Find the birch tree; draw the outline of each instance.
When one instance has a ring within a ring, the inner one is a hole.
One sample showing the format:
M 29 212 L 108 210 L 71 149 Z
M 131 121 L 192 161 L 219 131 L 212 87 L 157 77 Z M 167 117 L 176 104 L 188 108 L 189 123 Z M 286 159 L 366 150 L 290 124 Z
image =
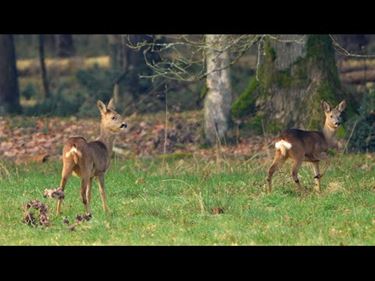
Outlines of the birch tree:
M 227 131 L 228 131 L 228 124 L 230 117 L 230 113 L 232 97 L 230 78 L 230 70 L 228 66 L 230 61 L 228 51 L 225 50 L 227 43 L 227 39 L 225 35 L 206 35 L 205 37 L 207 46 L 206 55 L 206 61 L 207 75 L 206 77 L 207 93 L 205 97 L 204 108 L 204 126 L 206 139 L 210 144 L 214 144 L 218 140 L 224 139 Z
M 129 43 L 130 46 L 139 50 L 143 48 L 144 57 L 147 65 L 153 70 L 152 75 L 142 76 L 144 78 L 177 80 L 192 83 L 205 80 L 207 89 L 204 99 L 204 120 L 205 138 L 209 144 L 213 144 L 224 139 L 229 127 L 230 115 L 230 109 L 232 98 L 230 78 L 230 66 L 237 62 L 240 57 L 255 44 L 260 36 L 253 35 L 168 35 L 166 42 L 160 43 L 143 43 L 133 44 Z M 150 51 L 159 53 L 161 60 L 157 62 L 150 60 L 147 55 Z

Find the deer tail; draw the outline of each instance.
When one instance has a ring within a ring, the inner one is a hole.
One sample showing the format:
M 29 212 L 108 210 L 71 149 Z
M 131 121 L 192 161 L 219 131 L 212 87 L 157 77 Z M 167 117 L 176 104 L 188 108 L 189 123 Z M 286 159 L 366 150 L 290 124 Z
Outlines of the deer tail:
M 283 156 L 286 156 L 287 152 L 287 150 L 288 150 L 292 148 L 292 144 L 291 143 L 284 140 L 279 140 L 279 141 L 275 143 L 275 148 L 280 151 Z
M 75 164 L 78 164 L 78 161 L 81 156 L 82 158 L 82 154 L 81 151 L 78 150 L 76 145 L 74 143 L 71 148 L 68 152 L 65 153 L 65 157 L 68 158 L 72 156 L 73 158 L 73 162 L 74 160 Z

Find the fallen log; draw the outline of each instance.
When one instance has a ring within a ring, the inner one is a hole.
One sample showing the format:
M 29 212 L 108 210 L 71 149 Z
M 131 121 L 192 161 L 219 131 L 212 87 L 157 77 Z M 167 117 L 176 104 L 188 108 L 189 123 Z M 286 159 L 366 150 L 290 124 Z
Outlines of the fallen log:
M 339 61 L 337 65 L 340 72 L 343 73 L 355 71 L 363 71 L 366 69 L 368 70 L 375 69 L 375 59 L 348 59 L 350 60 L 345 60 Z
M 340 74 L 341 81 L 344 83 L 353 84 L 359 84 L 367 82 L 375 82 L 375 69 L 370 69 L 372 70 L 365 70 L 367 71 L 362 70 L 358 71 L 354 71 Z

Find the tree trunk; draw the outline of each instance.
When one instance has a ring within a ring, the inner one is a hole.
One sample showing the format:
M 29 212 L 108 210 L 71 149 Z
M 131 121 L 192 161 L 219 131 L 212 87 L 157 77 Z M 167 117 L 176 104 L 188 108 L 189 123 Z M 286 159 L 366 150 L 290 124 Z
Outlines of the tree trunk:
M 57 52 L 57 56 L 61 58 L 71 57 L 75 55 L 75 50 L 74 45 L 73 38 L 72 34 L 59 34 L 57 35 L 56 36 Z
M 116 35 L 108 35 L 108 40 L 110 48 L 110 62 L 112 69 L 116 70 L 120 72 L 125 73 L 129 71 L 129 70 L 133 70 L 139 66 L 145 64 L 143 58 L 143 50 L 139 51 L 129 48 L 126 43 L 128 39 L 125 39 L 124 35 L 114 34 Z M 151 40 L 148 38 L 144 35 L 126 35 L 133 44 L 140 42 Z
M 39 57 L 41 69 L 41 75 L 44 92 L 44 99 L 48 99 L 50 96 L 48 80 L 47 76 L 47 72 L 45 62 L 44 40 L 44 35 L 40 33 L 39 38 Z
M 127 57 L 127 47 L 122 43 L 124 43 L 122 37 L 124 35 L 116 34 L 111 34 L 109 35 L 108 36 L 108 41 L 110 49 L 110 64 L 113 70 L 115 70 L 119 72 L 127 72 L 128 68 Z
M 222 51 L 226 46 L 226 35 L 206 35 L 206 42 L 208 47 L 206 53 L 207 79 L 206 77 L 207 91 L 204 104 L 204 119 L 205 137 L 209 144 L 214 144 L 224 138 L 228 129 L 228 124 L 230 113 L 231 101 L 232 101 L 229 64 L 229 56 L 227 51 Z
M 12 35 L 0 35 L 0 115 L 10 113 L 16 113 L 20 112 L 21 108 L 19 102 L 19 94 L 18 77 L 16 65 L 16 60 L 14 43 Z
M 344 98 L 337 70 L 335 58 L 335 54 L 331 39 L 328 35 L 308 35 L 298 43 L 285 43 L 285 40 L 292 40 L 299 39 L 293 35 L 280 35 L 278 41 L 266 41 L 264 45 L 264 54 L 259 71 L 259 79 L 258 96 L 257 103 L 258 113 L 263 115 L 260 117 L 267 119 L 266 129 L 272 132 L 273 130 L 277 131 L 286 127 L 298 127 L 308 129 L 319 129 L 322 121 L 322 113 L 320 105 L 321 100 L 325 100 L 333 104 Z
M 141 81 L 139 76 L 143 74 L 150 74 L 151 71 L 146 64 L 144 59 L 143 48 L 140 50 L 131 49 L 128 45 L 129 41 L 133 44 L 146 41 L 151 42 L 154 38 L 144 35 L 120 35 L 116 34 L 114 35 L 108 35 L 108 41 L 110 49 L 110 60 L 111 68 L 115 73 L 123 75 L 123 86 L 121 86 L 121 90 L 117 87 L 115 92 L 116 94 L 116 103 L 121 108 L 125 106 L 127 107 L 127 111 L 137 111 L 137 102 L 140 94 L 147 92 L 152 85 L 150 81 Z M 147 59 L 155 61 L 159 59 L 156 54 L 151 54 L 152 58 Z

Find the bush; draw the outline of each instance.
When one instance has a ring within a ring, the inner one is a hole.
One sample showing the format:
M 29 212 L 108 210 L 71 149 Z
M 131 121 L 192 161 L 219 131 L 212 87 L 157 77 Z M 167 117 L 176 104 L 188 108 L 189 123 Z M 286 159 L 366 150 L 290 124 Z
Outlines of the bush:
M 108 101 L 111 97 L 113 92 L 113 82 L 116 76 L 116 73 L 107 70 L 103 70 L 97 67 L 87 70 L 80 70 L 76 73 L 76 77 L 79 83 L 84 89 L 87 95 L 87 96 L 91 97 L 95 100 L 100 99 L 104 101 Z
M 349 120 L 349 127 L 352 128 L 347 131 L 352 133 L 348 146 L 349 151 L 368 152 L 375 152 L 375 91 L 371 91 L 371 92 L 365 95 L 362 100 L 361 105 L 359 109 L 359 115 Z
M 68 116 L 75 115 L 78 111 L 83 101 L 82 95 L 76 94 L 73 95 L 63 94 L 59 91 L 57 94 L 53 94 L 50 98 L 34 106 L 24 109 L 24 114 L 28 116 L 34 116 L 45 115 L 52 116 L 50 115 L 57 116 Z
M 253 78 L 251 78 L 247 87 L 241 95 L 235 101 L 232 106 L 232 116 L 237 119 L 250 115 L 250 114 L 255 112 L 255 99 L 256 97 L 255 92 L 258 86 L 258 82 L 254 76 Z
M 31 98 L 35 98 L 37 95 L 37 91 L 32 83 L 28 83 L 24 89 L 25 90 L 21 91 L 21 96 L 25 98 L 26 100 L 30 100 Z

